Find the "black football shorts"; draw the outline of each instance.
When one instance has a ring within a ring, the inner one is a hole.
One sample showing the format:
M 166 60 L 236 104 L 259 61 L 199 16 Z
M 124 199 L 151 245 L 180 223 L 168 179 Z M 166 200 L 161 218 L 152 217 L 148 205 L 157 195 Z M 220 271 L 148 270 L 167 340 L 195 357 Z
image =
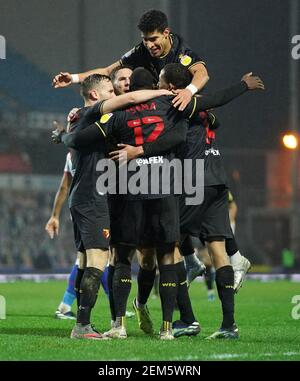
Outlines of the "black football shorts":
M 183 202 L 185 201 L 184 197 L 180 197 L 180 228 L 181 234 L 185 234 L 201 238 L 202 241 L 210 241 L 218 237 L 218 240 L 223 239 L 232 238 L 232 232 L 230 226 L 228 207 L 228 188 L 224 185 L 218 185 L 216 186 L 207 186 L 204 190 L 204 201 L 199 205 L 188 206 Z
M 178 198 L 173 196 L 162 198 L 142 200 L 129 200 L 121 196 L 110 197 L 111 237 L 111 245 L 122 244 L 137 247 L 155 247 L 179 241 L 180 237 L 179 226 L 179 209 Z
M 108 205 L 106 199 L 101 202 L 91 202 L 73 206 L 70 210 L 72 218 L 75 241 L 76 249 L 81 252 L 90 249 L 106 249 L 109 247 L 110 235 L 110 223 Z

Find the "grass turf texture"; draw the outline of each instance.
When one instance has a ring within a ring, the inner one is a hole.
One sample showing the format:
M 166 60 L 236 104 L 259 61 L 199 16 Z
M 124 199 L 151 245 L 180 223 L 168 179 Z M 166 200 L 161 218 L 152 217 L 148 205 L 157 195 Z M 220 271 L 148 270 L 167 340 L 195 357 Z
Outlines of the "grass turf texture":
M 69 336 L 75 321 L 54 319 L 54 313 L 65 289 L 66 281 L 51 281 L 43 283 L 23 282 L 0 284 L 0 294 L 5 296 L 7 305 L 7 320 L 0 320 L 0 360 L 167 360 L 294 360 L 300 360 L 300 320 L 292 320 L 291 313 L 293 306 L 291 302 L 293 296 L 300 293 L 299 284 L 283 281 L 264 283 L 248 280 L 236 298 L 236 319 L 240 332 L 240 340 L 207 342 L 204 338 L 214 332 L 220 326 L 221 309 L 219 301 L 208 302 L 204 283 L 193 283 L 191 287 L 191 295 L 195 312 L 202 327 L 201 333 L 196 338 L 182 337 L 170 342 L 162 342 L 157 337 L 148 337 L 138 329 L 136 319 L 127 319 L 128 340 L 95 341 L 71 340 Z M 93 322 L 100 331 L 108 330 L 110 326 L 110 318 L 107 299 L 102 289 L 93 313 Z M 154 324 L 157 333 L 161 324 L 160 299 L 151 299 L 148 304 Z M 132 300 L 135 294 L 136 285 L 134 281 L 127 309 L 132 310 Z M 178 319 L 178 311 L 174 317 Z

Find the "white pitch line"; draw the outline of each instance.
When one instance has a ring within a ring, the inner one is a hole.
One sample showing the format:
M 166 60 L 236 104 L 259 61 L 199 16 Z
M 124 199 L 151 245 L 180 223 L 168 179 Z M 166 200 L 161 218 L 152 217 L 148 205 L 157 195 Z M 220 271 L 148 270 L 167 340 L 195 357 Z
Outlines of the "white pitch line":
M 236 353 L 224 353 L 222 354 L 215 354 L 205 357 L 200 355 L 178 356 L 168 360 L 173 361 L 191 361 L 220 360 L 232 359 L 249 357 L 250 355 L 252 356 L 255 354 L 243 353 L 238 354 Z M 300 352 L 286 352 L 282 353 L 262 353 L 256 358 L 263 357 L 283 356 L 287 356 L 286 357 L 299 355 L 300 357 Z M 139 361 L 142 359 L 136 358 L 132 358 L 126 360 L 130 361 Z M 119 359 L 112 359 L 114 360 L 109 360 L 112 361 L 119 361 Z
M 234 358 L 244 357 L 248 357 L 254 354 L 244 353 L 237 354 L 233 353 L 232 354 L 228 353 L 225 353 L 223 354 L 216 354 L 208 356 L 209 359 L 213 359 L 218 360 Z M 299 355 L 300 357 L 300 352 L 285 352 L 283 353 L 262 353 L 257 357 L 264 357 L 283 356 L 294 356 Z

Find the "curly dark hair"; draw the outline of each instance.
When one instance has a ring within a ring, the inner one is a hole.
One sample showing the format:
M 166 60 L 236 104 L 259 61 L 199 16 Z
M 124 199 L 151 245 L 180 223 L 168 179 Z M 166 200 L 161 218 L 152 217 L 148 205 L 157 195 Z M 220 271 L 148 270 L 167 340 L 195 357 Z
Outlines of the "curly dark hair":
M 143 14 L 140 19 L 138 25 L 138 27 L 142 33 L 150 33 L 156 31 L 156 30 L 161 33 L 168 27 L 168 20 L 166 15 L 162 12 L 158 10 L 152 9 Z
M 171 83 L 178 89 L 182 89 L 189 85 L 191 81 L 192 77 L 192 76 L 188 69 L 182 65 L 178 63 L 170 63 L 172 64 L 168 64 L 163 68 L 164 74 L 163 74 L 165 82 L 169 84 Z
M 93 74 L 84 79 L 85 80 L 81 83 L 80 92 L 81 96 L 85 99 L 88 99 L 89 95 L 89 91 L 90 91 L 96 87 L 99 83 L 105 80 L 108 81 L 110 81 L 110 77 L 109 77 L 105 75 L 97 74 Z
M 134 70 L 132 75 L 131 77 L 130 90 L 133 91 L 144 89 L 152 89 L 156 88 L 156 85 L 155 80 L 151 73 L 146 69 L 142 67 L 139 67 Z

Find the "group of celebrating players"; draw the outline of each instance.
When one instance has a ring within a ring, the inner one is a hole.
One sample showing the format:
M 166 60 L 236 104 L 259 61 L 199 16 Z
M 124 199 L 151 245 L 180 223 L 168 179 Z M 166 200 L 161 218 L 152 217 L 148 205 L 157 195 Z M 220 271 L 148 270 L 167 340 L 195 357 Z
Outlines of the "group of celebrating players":
M 52 214 L 46 228 L 52 237 L 57 232 L 61 207 L 67 192 L 77 251 L 77 273 L 74 286 L 78 307 L 75 325 L 70 338 L 106 340 L 112 338 L 126 339 L 126 308 L 131 286 L 131 264 L 133 256 L 137 252 L 139 265 L 137 295 L 133 303 L 140 328 L 147 334 L 153 334 L 154 330 L 147 304 L 154 283 L 157 266 L 159 271 L 159 290 L 162 312 L 162 322 L 159 334 L 160 340 L 170 340 L 183 335 L 194 336 L 200 332 L 200 326 L 194 314 L 187 286 L 195 277 L 204 273 L 205 267 L 195 254 L 191 237 L 198 237 L 207 248 L 215 270 L 216 287 L 222 306 L 223 318 L 220 328 L 207 339 L 234 339 L 239 337 L 234 317 L 234 297 L 250 267 L 250 262 L 239 253 L 230 224 L 228 210 L 228 188 L 220 152 L 216 143 L 216 135 L 219 122 L 209 110 L 222 106 L 250 90 L 265 89 L 261 78 L 247 74 L 235 85 L 211 95 L 197 95 L 209 80 L 205 63 L 185 43 L 178 35 L 170 32 L 166 15 L 158 10 L 150 10 L 141 16 L 138 26 L 143 41 L 110 66 L 79 74 L 61 73 L 54 77 L 53 84 L 56 89 L 80 82 L 84 107 L 70 113 L 67 128 L 57 125 L 51 139 L 56 143 L 64 143 L 70 151 L 68 168 L 65 172 Z M 170 192 L 165 192 L 165 172 L 156 168 L 164 168 L 176 159 L 182 163 L 189 160 L 191 164 L 188 170 L 181 165 L 181 179 L 190 179 L 193 185 L 201 175 L 204 182 L 202 203 L 193 204 L 186 201 L 190 196 L 184 186 L 179 196 L 173 189 L 177 180 L 171 176 Z M 106 273 L 111 315 L 111 328 L 105 333 L 98 332 L 90 322 L 91 312 L 95 304 L 101 280 Z M 100 176 L 109 179 L 117 173 L 113 191 L 108 191 L 99 181 Z M 173 323 L 173 313 L 176 302 L 181 318 Z M 123 161 L 133 165 L 123 170 Z

